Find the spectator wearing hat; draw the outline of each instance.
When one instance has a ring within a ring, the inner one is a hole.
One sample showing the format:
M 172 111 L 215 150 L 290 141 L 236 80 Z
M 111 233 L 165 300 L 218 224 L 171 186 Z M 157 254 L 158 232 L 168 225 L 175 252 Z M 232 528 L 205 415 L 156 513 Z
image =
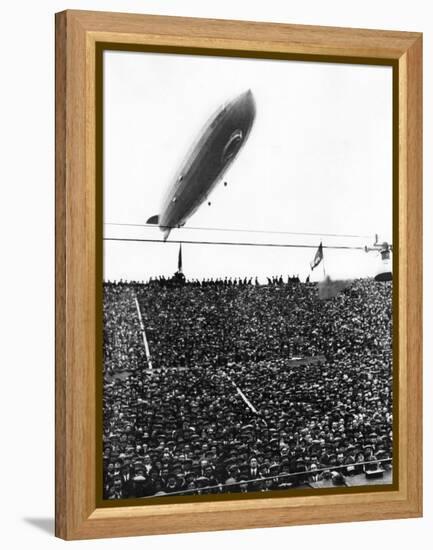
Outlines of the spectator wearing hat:
M 284 283 L 259 286 L 226 280 L 186 283 L 179 287 L 163 279 L 147 284 L 104 284 L 104 417 L 103 436 L 104 498 L 119 498 L 118 481 L 130 464 L 133 491 L 125 487 L 123 494 L 133 496 L 159 490 L 159 484 L 167 485 L 169 475 L 176 474 L 176 487 L 184 488 L 201 476 L 224 483 L 228 479 L 259 479 L 278 476 L 278 486 L 290 483 L 283 475 L 289 472 L 300 486 L 308 484 L 313 465 L 334 467 L 344 465 L 339 471 L 345 476 L 364 472 L 355 465 L 361 451 L 378 462 L 382 456 L 392 457 L 392 387 L 391 381 L 392 354 L 391 305 L 392 285 L 366 280 L 354 281 L 334 300 L 324 302 L 317 299 L 315 285 Z M 147 363 L 136 313 L 135 296 L 146 313 L 146 331 L 153 357 L 154 371 L 143 368 Z M 242 389 L 259 412 L 253 413 L 236 392 L 236 386 Z M 302 360 L 295 364 L 287 351 L 294 341 Z M 142 462 L 141 475 L 136 466 L 136 461 Z M 248 491 L 258 490 L 253 484 L 248 484 Z M 251 458 L 255 474 L 252 478 Z

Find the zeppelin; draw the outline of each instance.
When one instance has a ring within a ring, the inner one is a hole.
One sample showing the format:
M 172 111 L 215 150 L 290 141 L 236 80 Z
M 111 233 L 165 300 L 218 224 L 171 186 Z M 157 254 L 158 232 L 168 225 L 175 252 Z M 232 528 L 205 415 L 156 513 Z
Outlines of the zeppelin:
M 177 173 L 163 201 L 160 215 L 155 215 L 148 219 L 146 223 L 158 225 L 164 236 L 164 240 L 168 239 L 171 229 L 183 226 L 189 218 L 206 199 L 236 157 L 248 138 L 254 121 L 256 112 L 255 103 L 252 92 L 248 90 L 222 106 L 217 111 L 209 120 L 193 145 Z

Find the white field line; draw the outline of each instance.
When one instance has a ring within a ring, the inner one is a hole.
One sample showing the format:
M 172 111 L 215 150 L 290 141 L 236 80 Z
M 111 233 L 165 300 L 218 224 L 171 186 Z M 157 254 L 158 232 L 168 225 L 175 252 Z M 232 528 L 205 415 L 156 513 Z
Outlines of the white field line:
M 230 377 L 226 373 L 226 376 L 235 388 L 238 394 L 243 400 L 250 409 L 256 414 L 258 414 L 258 411 L 245 395 Z
M 150 352 L 142 317 L 140 307 L 136 296 L 134 297 L 138 316 L 145 349 L 148 366 L 150 370 L 153 368 L 151 358 Z

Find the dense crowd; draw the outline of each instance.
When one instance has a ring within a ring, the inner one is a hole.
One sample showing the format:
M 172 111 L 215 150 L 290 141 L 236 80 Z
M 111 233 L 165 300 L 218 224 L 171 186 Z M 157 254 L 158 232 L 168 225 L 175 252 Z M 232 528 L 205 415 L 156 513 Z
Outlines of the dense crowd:
M 267 285 L 258 285 L 254 279 L 235 281 L 221 280 L 186 283 L 155 280 L 148 283 L 104 283 L 104 498 L 113 499 L 176 493 L 190 494 L 261 491 L 302 486 L 332 475 L 336 483 L 369 469 L 370 465 L 356 466 L 361 462 L 373 462 L 392 457 L 392 283 L 381 283 L 367 279 L 355 281 L 330 300 L 319 300 L 317 285 L 300 283 L 295 277 L 284 281 L 279 278 L 270 278 Z M 137 305 L 140 311 L 151 355 L 152 370 L 146 356 Z

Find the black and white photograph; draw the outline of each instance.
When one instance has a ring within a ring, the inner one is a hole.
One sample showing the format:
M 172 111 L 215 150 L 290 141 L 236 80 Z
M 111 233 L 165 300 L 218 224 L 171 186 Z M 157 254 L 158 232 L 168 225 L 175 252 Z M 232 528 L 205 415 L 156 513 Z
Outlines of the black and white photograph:
M 249 494 L 267 496 L 325 489 L 384 488 L 393 484 L 393 87 L 391 66 L 105 50 L 103 56 L 103 404 L 103 500 L 116 500 Z

